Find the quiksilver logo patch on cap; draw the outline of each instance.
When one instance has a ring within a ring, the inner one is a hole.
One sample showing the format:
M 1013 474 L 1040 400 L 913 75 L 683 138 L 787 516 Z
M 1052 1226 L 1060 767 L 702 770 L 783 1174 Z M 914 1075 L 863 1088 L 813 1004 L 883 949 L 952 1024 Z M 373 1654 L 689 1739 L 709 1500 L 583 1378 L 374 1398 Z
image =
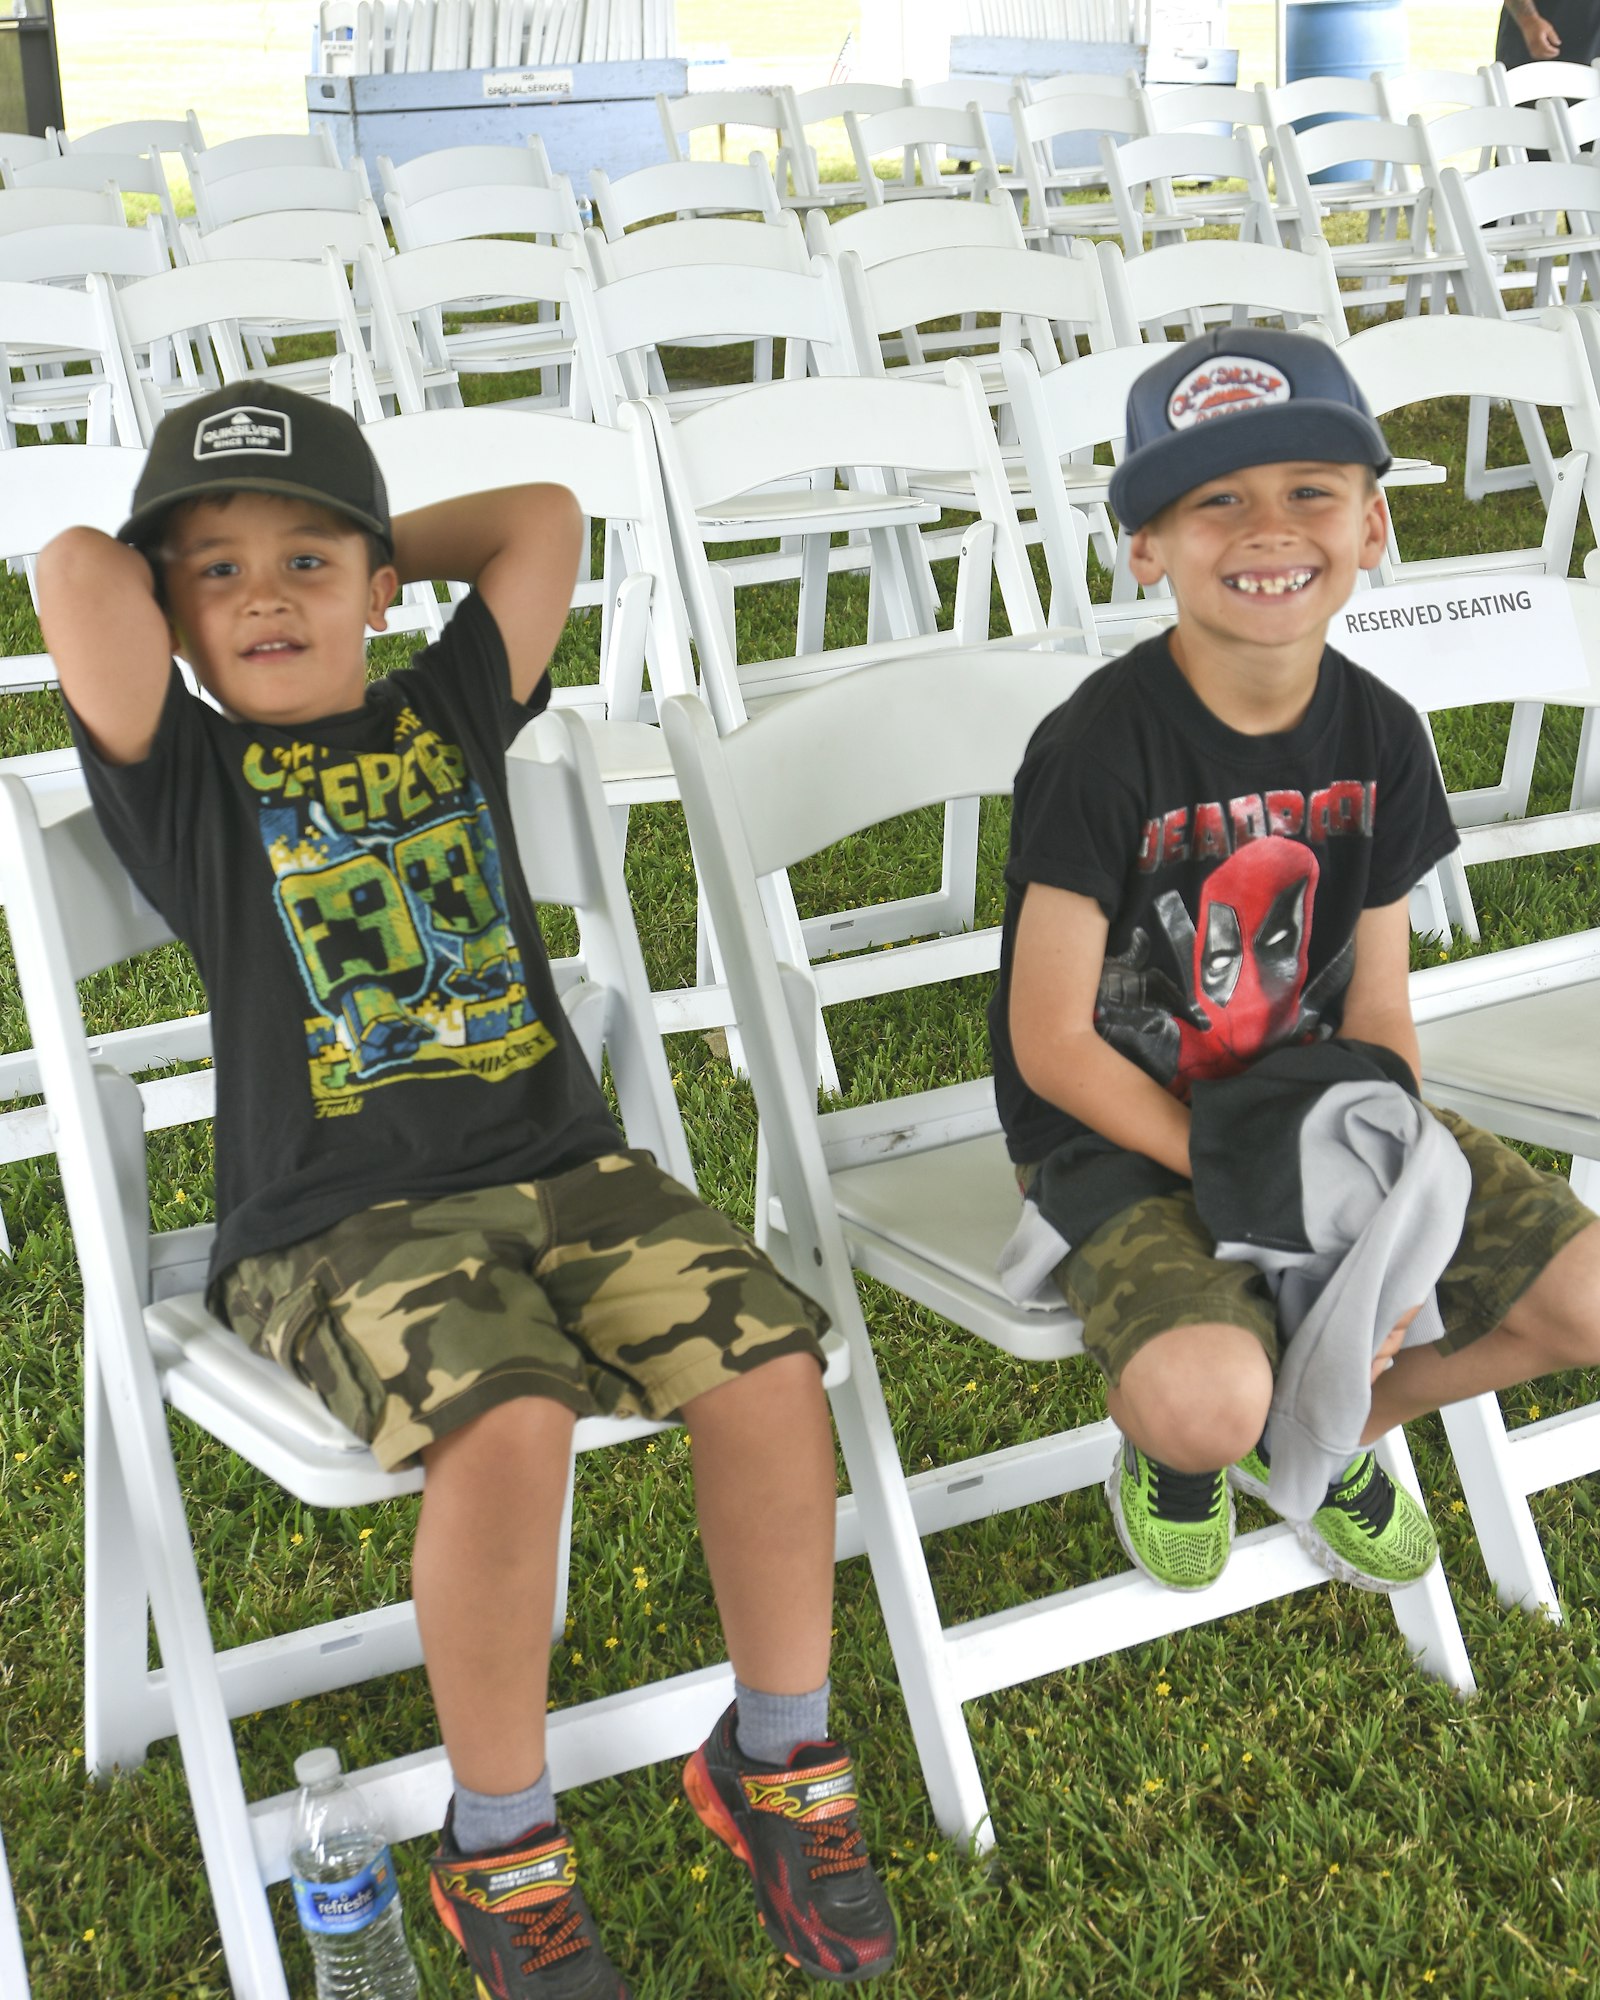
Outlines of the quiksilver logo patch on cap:
M 197 461 L 242 455 L 291 456 L 292 424 L 285 413 L 253 406 L 237 406 L 202 422 L 195 433 L 194 456 Z
M 1246 356 L 1217 355 L 1189 371 L 1173 390 L 1166 409 L 1171 428 L 1182 431 L 1217 417 L 1248 412 L 1292 400 L 1292 387 L 1282 372 L 1271 364 Z

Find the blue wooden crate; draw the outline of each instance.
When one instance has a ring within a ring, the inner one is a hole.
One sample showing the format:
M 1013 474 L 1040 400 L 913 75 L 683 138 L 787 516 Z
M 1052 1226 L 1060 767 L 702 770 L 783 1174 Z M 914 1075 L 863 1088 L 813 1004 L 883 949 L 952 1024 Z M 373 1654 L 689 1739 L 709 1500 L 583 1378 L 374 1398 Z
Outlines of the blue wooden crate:
M 395 74 L 311 75 L 305 80 L 309 124 L 329 131 L 344 164 L 360 156 L 376 189 L 380 153 L 398 164 L 448 146 L 491 143 L 521 144 L 535 131 L 544 139 L 554 169 L 569 176 L 579 199 L 587 199 L 590 169 L 598 165 L 615 178 L 668 156 L 654 100 L 658 93 L 680 97 L 687 88 L 687 64 L 682 58 Z

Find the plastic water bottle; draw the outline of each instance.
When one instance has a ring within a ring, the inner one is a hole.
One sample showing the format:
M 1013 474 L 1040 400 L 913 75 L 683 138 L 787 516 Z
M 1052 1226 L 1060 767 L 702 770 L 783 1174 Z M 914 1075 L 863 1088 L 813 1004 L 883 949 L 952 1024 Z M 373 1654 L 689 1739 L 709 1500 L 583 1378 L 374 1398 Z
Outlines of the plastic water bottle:
M 292 1886 L 299 1918 L 310 1944 L 316 1968 L 316 2000 L 416 2000 L 418 1976 L 406 1941 L 396 1876 L 387 1843 L 369 1821 L 358 1793 L 343 1780 L 338 1751 L 323 1747 L 301 1754 L 294 1767 L 300 1787 L 290 1851 Z

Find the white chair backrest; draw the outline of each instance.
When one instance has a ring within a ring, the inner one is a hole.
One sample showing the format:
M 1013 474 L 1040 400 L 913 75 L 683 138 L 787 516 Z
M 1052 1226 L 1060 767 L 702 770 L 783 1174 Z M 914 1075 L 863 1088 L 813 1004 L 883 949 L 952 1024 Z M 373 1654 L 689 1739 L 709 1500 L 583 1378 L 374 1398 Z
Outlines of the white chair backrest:
M 59 149 L 54 140 L 60 135 L 50 134 L 43 138 L 30 133 L 0 131 L 0 157 L 18 166 L 33 164 L 38 161 L 59 156 Z
M 959 202 L 903 202 L 867 207 L 831 222 L 818 210 L 807 217 L 806 240 L 811 253 L 838 257 L 851 250 L 868 270 L 899 257 L 944 248 L 954 249 L 976 247 L 1025 248 L 1014 202 L 1002 192 L 988 198 Z
M 1138 95 L 1140 83 L 1137 71 L 1131 67 L 1121 72 L 1061 72 L 1048 77 L 1018 79 L 1028 87 L 1021 93 L 1025 100 L 1041 104 L 1054 97 L 1101 96 L 1132 99 Z
M 1487 106 L 1496 102 L 1495 85 L 1489 64 L 1469 73 L 1429 68 L 1410 69 L 1397 75 L 1378 74 L 1375 79 L 1386 118 L 1401 122 L 1415 112 L 1433 116 L 1446 109 Z
M 537 134 L 529 134 L 525 144 L 466 144 L 438 149 L 397 164 L 386 155 L 378 155 L 379 184 L 385 196 L 397 191 L 409 202 L 418 202 L 436 194 L 463 187 L 474 188 L 501 183 L 545 188 L 551 184 L 548 157 L 543 141 Z
M 843 119 L 848 112 L 870 118 L 886 111 L 903 108 L 914 100 L 907 85 L 853 80 L 790 92 L 791 100 L 803 129 L 820 123 Z
M 1196 127 L 1221 125 L 1236 129 L 1242 126 L 1269 131 L 1270 108 L 1259 88 L 1198 84 L 1165 90 L 1148 88 L 1146 92 L 1150 133 L 1157 134 L 1174 132 Z
M 142 227 L 130 228 L 123 221 L 87 223 L 20 230 L 12 235 L 0 235 L 0 280 L 39 283 L 82 280 L 90 272 L 117 279 L 147 277 L 171 267 L 171 259 L 160 220 L 152 215 Z
M 298 209 L 355 213 L 371 199 L 364 168 L 301 166 L 261 168 L 231 174 L 207 188 L 206 230 L 215 229 L 248 218 Z
M 1012 100 L 1013 125 L 1017 141 L 1017 160 L 1028 186 L 1030 223 L 1042 223 L 1050 191 L 1064 185 L 1081 186 L 1085 170 L 1081 164 L 1058 168 L 1054 143 L 1059 139 L 1082 144 L 1107 133 L 1120 139 L 1146 135 L 1147 120 L 1141 99 L 1126 93 L 1062 93 L 1030 103 L 1019 96 Z
M 886 187 L 902 194 L 985 194 L 998 184 L 998 169 L 983 113 L 969 107 L 943 107 L 912 104 L 870 115 L 846 112 L 845 123 L 858 175 L 870 206 L 882 204 Z M 955 153 L 976 164 L 976 171 L 966 174 L 944 172 L 943 161 Z M 873 163 L 887 155 L 899 160 L 900 175 L 884 183 Z
M 557 175 L 549 188 L 510 180 L 447 188 L 415 199 L 396 190 L 388 196 L 388 210 L 398 249 L 409 250 L 475 236 L 531 236 L 552 240 L 579 232 L 582 220 L 568 179 Z
M 125 228 L 126 217 L 118 190 L 109 180 L 99 191 L 45 188 L 22 188 L 0 191 L 0 235 L 23 230 L 45 230 L 89 224 Z
M 974 348 L 990 338 L 1000 349 L 1026 342 L 1045 371 L 1061 366 L 1055 329 L 1061 327 L 1071 355 L 1076 355 L 1076 334 L 1082 329 L 1095 349 L 1114 344 L 1113 326 L 1098 264 L 1090 246 L 1073 245 L 1069 254 L 1043 256 L 1025 249 L 980 246 L 926 251 L 879 263 L 869 274 L 852 251 L 840 259 L 840 272 L 859 373 L 886 373 L 879 339 L 962 314 L 1001 315 L 1001 324 L 993 329 L 975 327 L 962 345 Z
M 698 91 L 675 99 L 659 93 L 655 101 L 670 161 L 689 159 L 685 138 L 694 132 L 712 126 L 769 130 L 776 135 L 782 130 L 785 107 L 779 90 Z
M 169 205 L 171 194 L 157 153 L 76 153 L 38 159 L 31 163 L 20 163 L 0 150 L 5 166 L 6 188 L 49 188 L 101 192 L 108 181 L 114 182 L 121 194 L 155 195 Z
M 1375 79 L 1320 76 L 1310 76 L 1274 86 L 1263 85 L 1272 122 L 1269 131 L 1275 131 L 1279 125 L 1329 114 L 1371 119 L 1390 119 Z
M 1588 100 L 1600 95 L 1600 78 L 1592 64 L 1557 59 L 1548 61 L 1530 61 L 1508 69 L 1495 64 L 1498 101 L 1515 106 L 1550 98 Z
M 614 180 L 599 167 L 591 171 L 591 194 L 597 219 L 608 238 L 615 238 L 637 224 L 669 217 L 684 218 L 748 213 L 775 221 L 783 213 L 770 168 L 762 155 L 753 152 L 746 162 L 672 161 L 642 168 Z
M 200 148 L 187 144 L 181 149 L 192 183 L 197 180 L 208 187 L 221 179 L 243 172 L 303 166 L 337 167 L 341 164 L 330 133 L 321 128 L 305 133 L 252 134 Z
M 189 262 L 225 261 L 240 258 L 260 260 L 286 259 L 320 261 L 331 248 L 345 265 L 352 264 L 365 244 L 387 254 L 389 246 L 377 208 L 369 199 L 355 211 L 293 210 L 251 216 L 203 232 L 187 221 L 180 225 L 180 236 Z
M 1568 157 L 1566 136 L 1550 105 L 1543 103 L 1512 107 L 1496 104 L 1450 111 L 1428 122 L 1413 114 L 1413 123 L 1419 128 L 1437 166 L 1460 155 L 1487 156 L 1460 163 L 1469 171 L 1495 163 L 1520 163 L 1529 148 L 1538 149 L 1557 159 Z
M 205 150 L 205 141 L 195 112 L 191 108 L 182 119 L 149 118 L 120 121 L 83 133 L 58 132 L 56 136 L 62 154 L 142 152 L 149 151 L 180 153 L 186 145 L 197 152 Z
M 809 267 L 807 245 L 796 215 L 787 211 L 775 220 L 750 221 L 728 216 L 699 217 L 664 222 L 609 239 L 595 227 L 583 232 L 590 269 L 598 285 L 646 271 L 711 265 L 734 266 L 745 263 L 767 269 L 806 272 Z
M 1543 100 L 1551 117 L 1562 134 L 1564 158 L 1576 159 L 1582 154 L 1591 154 L 1600 135 L 1600 95 L 1569 104 L 1560 98 Z
M 1312 236 L 1302 251 L 1241 241 L 1200 240 L 1159 247 L 1133 259 L 1125 259 L 1116 244 L 1107 240 L 1098 246 L 1099 261 L 1116 340 L 1125 344 L 1143 339 L 1164 340 L 1167 327 L 1182 326 L 1184 339 L 1203 332 L 1207 309 L 1231 308 L 1234 324 L 1268 316 L 1292 330 L 1305 321 L 1319 323 L 1336 342 L 1346 338 L 1347 326 L 1336 273 L 1326 241 Z

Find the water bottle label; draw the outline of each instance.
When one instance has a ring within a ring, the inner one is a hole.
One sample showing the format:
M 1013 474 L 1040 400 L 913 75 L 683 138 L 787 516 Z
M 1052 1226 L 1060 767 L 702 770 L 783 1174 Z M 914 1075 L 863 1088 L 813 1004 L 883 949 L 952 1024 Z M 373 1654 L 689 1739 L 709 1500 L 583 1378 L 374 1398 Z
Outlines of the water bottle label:
M 344 1935 L 359 1931 L 381 1914 L 397 1895 L 397 1883 L 387 1845 L 364 1870 L 342 1882 L 312 1883 L 293 1877 L 292 1886 L 301 1924 L 308 1933 Z

